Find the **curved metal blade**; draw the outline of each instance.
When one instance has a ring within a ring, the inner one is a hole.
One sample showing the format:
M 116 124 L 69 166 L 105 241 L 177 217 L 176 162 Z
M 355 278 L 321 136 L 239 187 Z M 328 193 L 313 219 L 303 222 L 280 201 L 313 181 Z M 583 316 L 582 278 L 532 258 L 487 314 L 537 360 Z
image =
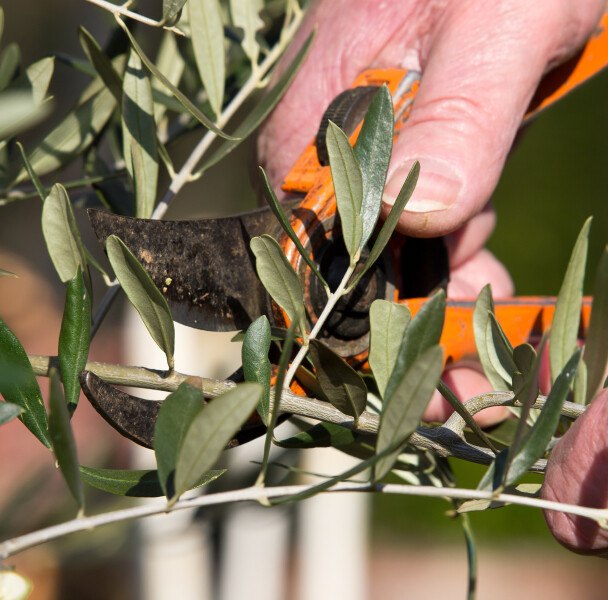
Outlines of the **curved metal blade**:
M 165 221 L 131 218 L 91 209 L 87 212 L 96 237 L 103 243 L 109 235 L 116 235 L 125 243 L 146 269 L 171 306 L 174 319 L 182 324 L 211 331 L 228 331 L 245 328 L 249 323 L 267 310 L 265 290 L 257 278 L 254 259 L 249 247 L 250 239 L 263 233 L 271 233 L 277 229 L 277 221 L 270 209 L 265 208 L 232 217 L 177 221 Z M 293 208 L 301 203 L 298 199 L 283 205 L 288 218 Z
M 80 384 L 85 395 L 100 415 L 117 431 L 125 437 L 144 447 L 153 449 L 155 424 L 162 402 L 158 401 L 145 399 L 128 394 L 107 383 L 90 371 L 81 371 L 80 376 Z M 226 448 L 231 448 L 252 440 L 265 434 L 266 429 L 255 411 L 242 428 L 228 444 Z M 285 414 L 279 416 L 279 423 L 289 416 Z M 238 379 L 239 370 L 230 379 Z

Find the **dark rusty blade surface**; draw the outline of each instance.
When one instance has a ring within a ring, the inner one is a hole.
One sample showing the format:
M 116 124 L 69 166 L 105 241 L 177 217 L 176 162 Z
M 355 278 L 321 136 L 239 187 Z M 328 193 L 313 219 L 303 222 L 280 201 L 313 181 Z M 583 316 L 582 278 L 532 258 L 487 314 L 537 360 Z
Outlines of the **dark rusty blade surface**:
M 228 331 L 246 328 L 249 323 L 267 310 L 266 293 L 256 275 L 254 258 L 249 247 L 250 239 L 263 233 L 276 233 L 278 224 L 270 209 L 266 208 L 231 217 L 209 219 L 174 221 L 160 221 L 119 216 L 103 211 L 90 209 L 87 214 L 97 238 L 103 243 L 109 235 L 116 235 L 125 243 L 146 269 L 169 303 L 175 320 L 191 327 L 213 331 Z M 293 200 L 283 205 L 288 217 L 301 200 Z
M 80 375 L 80 384 L 85 395 L 100 415 L 116 430 L 125 437 L 144 447 L 153 449 L 155 424 L 162 401 L 150 400 L 130 395 L 109 384 L 90 371 L 83 371 Z M 242 428 L 228 444 L 226 448 L 232 448 L 266 434 L 266 429 L 255 411 Z M 288 418 L 287 414 L 279 415 L 279 423 Z M 239 371 L 229 379 L 237 379 Z

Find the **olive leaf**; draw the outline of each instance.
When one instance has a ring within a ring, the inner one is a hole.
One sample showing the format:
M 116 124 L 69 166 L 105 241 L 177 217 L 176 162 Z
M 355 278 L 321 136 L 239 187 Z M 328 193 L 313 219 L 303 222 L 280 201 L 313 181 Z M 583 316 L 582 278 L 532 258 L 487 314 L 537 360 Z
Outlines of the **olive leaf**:
M 212 108 L 216 116 L 220 115 L 223 102 L 225 74 L 224 32 L 221 9 L 218 0 L 190 0 L 187 5 L 191 30 L 191 38 L 194 56 L 198 71 Z
M 17 278 L 18 278 L 18 275 L 12 272 L 0 268 L 0 276 L 6 277 Z
M 589 231 L 592 219 L 588 218 L 584 224 L 575 243 L 557 300 L 549 338 L 549 358 L 552 380 L 556 379 L 576 347 L 579 328 L 582 304 L 583 286 L 588 246 Z
M 587 370 L 587 391 L 586 402 L 590 402 L 602 386 L 608 362 L 608 337 L 606 333 L 608 329 L 608 245 L 602 253 L 597 269 L 594 285 L 594 293 L 591 314 L 587 334 L 583 357 Z
M 171 505 L 186 491 L 194 486 L 204 473 L 208 471 L 215 464 L 226 445 L 255 409 L 263 392 L 262 386 L 254 383 L 243 383 L 215 399 L 199 411 L 193 420 L 185 435 L 178 455 L 175 473 L 175 494 L 168 504 Z
M 180 81 L 184 71 L 185 62 L 179 51 L 177 42 L 173 33 L 165 30 L 156 59 L 157 69 L 162 73 L 164 73 L 166 78 L 173 86 L 177 86 Z M 157 78 L 153 78 L 152 81 L 153 96 L 155 101 L 154 112 L 155 119 L 161 128 L 166 127 L 166 123 L 162 120 L 169 105 L 170 100 L 171 109 L 175 111 L 183 111 L 183 106 L 172 97 L 165 94 L 163 85 Z M 161 93 L 164 99 L 161 103 L 160 97 Z
M 21 58 L 21 53 L 19 47 L 16 43 L 9 43 L 0 56 L 0 91 L 4 90 L 12 81 L 18 70 Z
M 365 116 L 363 124 L 355 145 L 355 154 L 359 161 L 363 178 L 363 198 L 361 208 L 361 214 L 363 225 L 361 247 L 365 245 L 373 232 L 379 217 L 383 192 L 392 150 L 394 130 L 394 118 L 392 101 L 390 92 L 384 84 L 376 93 Z
M 394 368 L 397 355 L 407 327 L 411 319 L 411 314 L 407 306 L 379 299 L 374 301 L 370 308 L 370 337 L 369 362 L 372 370 L 381 396 L 384 397 L 387 385 Z
M 30 91 L 34 104 L 38 106 L 42 105 L 45 99 L 54 71 L 54 57 L 46 57 L 29 66 L 24 73 L 14 84 L 22 89 L 26 89 Z
M 393 369 L 387 382 L 384 397 L 384 404 L 390 403 L 393 394 L 405 374 L 423 352 L 439 343 L 445 318 L 446 300 L 444 290 L 439 290 L 423 305 L 407 327 L 396 357 Z
M 162 13 L 162 22 L 165 24 L 172 24 L 179 19 L 179 16 L 187 0 L 163 0 Z
M 346 134 L 330 120 L 326 136 L 326 143 L 336 199 L 337 207 L 341 222 L 343 239 L 351 260 L 351 264 L 356 263 L 360 255 L 361 243 L 363 232 L 363 223 L 361 214 L 363 195 L 363 179 L 361 168 Z
M 318 269 L 315 263 L 303 246 L 300 240 L 293 229 L 278 200 L 263 168 L 259 167 L 263 184 L 262 190 L 269 206 L 285 232 L 290 238 L 298 250 L 300 254 L 316 276 L 321 282 L 328 291 L 329 286 Z
M 259 383 L 264 389 L 257 410 L 264 424 L 268 426 L 269 418 L 271 364 L 268 357 L 271 341 L 271 328 L 267 317 L 263 315 L 251 323 L 246 332 L 242 348 L 242 365 L 245 381 Z
M 420 170 L 420 164 L 415 161 L 395 201 L 376 238 L 368 257 L 363 266 L 349 284 L 348 290 L 354 289 L 360 280 L 379 258 L 390 239 L 406 205 L 414 191 L 418 178 Z
M 411 434 L 415 431 L 430 400 L 439 379 L 443 365 L 443 352 L 441 347 L 434 345 L 418 355 L 416 359 L 395 384 L 388 402 L 384 402 L 379 425 L 376 451 L 378 455 L 387 449 L 397 446 L 395 450 L 380 460 L 376 465 L 375 477 L 380 480 L 390 471 L 403 446 Z M 413 326 L 413 321 L 408 330 Z
M 338 448 L 356 443 L 357 439 L 355 432 L 345 427 L 331 423 L 318 423 L 312 427 L 289 438 L 275 441 L 275 445 L 284 448 L 305 449 L 323 447 L 333 447 Z
M 302 309 L 304 302 L 303 290 L 299 278 L 283 253 L 277 241 L 269 235 L 264 235 L 251 239 L 250 246 L 256 258 L 256 269 L 261 282 L 270 295 L 286 312 L 290 320 L 301 319 L 300 324 L 302 332 L 304 332 Z
M 60 184 L 54 184 L 44 203 L 42 211 L 42 229 L 49 254 L 56 270 L 62 282 L 68 282 L 76 276 L 79 267 L 83 273 L 86 268 L 86 256 L 69 197 L 64 187 Z
M 20 142 L 15 142 L 20 152 L 24 165 L 31 180 L 41 201 L 44 202 L 47 195 L 47 192 L 45 188 L 34 170 L 31 165 L 23 147 Z
M 315 368 L 317 379 L 326 397 L 331 404 L 343 413 L 351 416 L 356 420 L 365 409 L 367 397 L 367 389 L 363 380 L 354 369 L 347 364 L 344 360 L 319 340 L 310 339 L 309 353 Z
M 98 43 L 89 31 L 81 25 L 79 28 L 79 40 L 84 51 L 95 70 L 107 88 L 112 94 L 118 103 L 122 102 L 123 85 L 120 77 L 114 68 L 111 61 L 105 54 Z
M 90 293 L 80 267 L 78 267 L 77 273 L 73 279 L 68 282 L 66 289 L 66 296 L 59 338 L 59 366 L 67 403 L 69 411 L 73 414 L 77 406 L 80 394 L 79 374 L 85 367 L 88 356 L 90 341 L 91 317 L 92 303 Z
M 80 512 L 84 507 L 84 496 L 80 474 L 76 446 L 70 422 L 70 413 L 64 397 L 59 374 L 55 368 L 51 368 L 49 372 L 50 385 L 49 402 L 50 407 L 49 422 L 49 433 L 57 463 L 72 495 L 76 501 Z
M 48 435 L 48 420 L 41 393 L 26 352 L 14 334 L 0 318 L 0 393 L 6 401 L 21 407 L 24 412 L 20 415 L 20 419 L 33 434 L 46 446 L 50 449 L 51 445 Z
M 117 236 L 109 235 L 106 241 L 106 249 L 109 260 L 120 284 L 132 305 L 136 309 L 148 331 L 155 342 L 166 355 L 169 368 L 173 370 L 174 362 L 174 351 L 175 339 L 174 326 L 170 310 L 165 298 L 157 288 L 148 274 L 128 248 Z
M 162 403 L 157 418 L 154 431 L 154 448 L 157 464 L 159 482 L 165 496 L 169 499 L 175 494 L 174 478 L 177 459 L 186 431 L 204 404 L 204 397 L 201 391 L 194 388 L 186 382 L 181 384 L 176 391 L 168 395 Z
M 10 402 L 4 401 L 0 403 L 0 425 L 3 425 L 9 422 L 18 417 L 23 413 L 24 409 L 20 406 Z
M 513 348 L 493 313 L 489 313 L 489 322 L 487 326 L 489 330 L 487 334 L 487 339 L 491 342 L 488 346 L 488 352 L 490 360 L 494 368 L 509 385 L 511 387 L 513 373 L 517 371 L 517 366 L 514 361 L 513 356 Z
M 37 106 L 32 97 L 31 93 L 22 91 L 7 91 L 0 94 L 0 140 L 4 140 L 29 128 L 43 119 L 49 113 L 50 107 L 50 103 L 45 103 Z
M 156 136 L 156 126 L 154 118 L 154 105 L 150 81 L 142 66 L 139 56 L 131 49 L 123 82 L 122 111 L 123 155 L 127 169 L 135 182 L 136 200 L 136 217 L 147 218 L 152 214 L 155 203 L 159 168 L 158 163 Z
M 243 32 L 243 38 L 241 44 L 244 52 L 251 62 L 254 69 L 257 65 L 259 54 L 259 45 L 256 39 L 256 33 L 263 27 L 264 23 L 259 14 L 264 5 L 263 0 L 230 0 L 230 10 L 234 26 L 240 28 Z
M 111 469 L 100 469 L 81 466 L 80 471 L 83 482 L 92 487 L 111 494 L 130 497 L 159 497 L 165 495 L 156 470 L 133 470 Z M 200 478 L 195 487 L 199 487 L 212 482 L 224 474 L 227 470 L 214 470 L 206 473 Z

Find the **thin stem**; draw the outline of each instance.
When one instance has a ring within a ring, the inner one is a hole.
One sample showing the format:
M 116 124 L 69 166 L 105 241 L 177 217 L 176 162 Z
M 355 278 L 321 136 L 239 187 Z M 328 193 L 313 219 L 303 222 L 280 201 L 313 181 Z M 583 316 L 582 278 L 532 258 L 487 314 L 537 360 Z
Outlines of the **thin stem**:
M 608 527 L 608 510 L 566 504 L 542 499 L 511 494 L 493 494 L 489 491 L 444 487 L 403 485 L 397 484 L 376 484 L 340 482 L 326 492 L 372 492 L 414 496 L 468 500 L 482 499 L 561 512 L 595 520 L 603 528 Z M 0 544 L 0 559 L 5 559 L 34 546 L 80 531 L 90 530 L 100 526 L 116 523 L 138 518 L 166 513 L 166 501 L 160 500 L 155 503 L 142 505 L 89 517 L 76 519 L 7 540 Z M 296 485 L 270 488 L 252 487 L 202 496 L 179 501 L 172 507 L 173 511 L 247 501 L 258 501 L 270 498 L 277 498 L 302 494 L 315 485 Z
M 329 296 L 328 301 L 322 312 L 309 335 L 306 343 L 302 345 L 299 351 L 291 365 L 286 375 L 284 387 L 289 388 L 297 370 L 302 362 L 308 350 L 308 341 L 316 337 L 326 321 L 338 300 L 345 294 L 345 289 L 351 276 L 355 269 L 355 265 L 350 265 L 346 271 L 337 289 Z
M 178 35 L 183 36 L 185 35 L 183 31 L 176 27 L 170 26 L 166 26 L 162 21 L 158 21 L 129 10 L 123 6 L 120 6 L 104 0 L 86 0 L 86 1 L 110 12 L 114 15 L 121 15 L 132 19 L 153 27 L 161 27 Z

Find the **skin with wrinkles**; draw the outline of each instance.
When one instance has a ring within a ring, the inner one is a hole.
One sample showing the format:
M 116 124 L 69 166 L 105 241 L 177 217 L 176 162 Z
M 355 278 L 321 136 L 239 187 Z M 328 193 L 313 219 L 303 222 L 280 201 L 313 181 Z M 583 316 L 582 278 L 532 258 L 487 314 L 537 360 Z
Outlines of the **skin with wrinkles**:
M 331 99 L 349 86 L 358 73 L 369 67 L 401 67 L 419 69 L 424 73 L 410 118 L 394 146 L 382 213 L 385 217 L 414 160 L 421 161 L 420 181 L 397 226 L 400 231 L 417 237 L 447 236 L 452 271 L 449 295 L 454 298 L 476 296 L 483 284 L 491 283 L 495 298 L 513 294 L 511 279 L 502 265 L 484 247 L 496 223 L 489 201 L 527 107 L 542 76 L 577 51 L 592 32 L 607 4 L 602 0 L 431 0 L 316 0 L 283 64 L 287 64 L 314 26 L 318 33 L 310 54 L 287 93 L 263 129 L 258 141 L 258 158 L 268 172 L 276 190 L 299 153 L 314 136 L 320 118 Z M 556 499 L 595 505 L 606 505 L 607 473 L 600 473 L 601 442 L 592 436 L 608 430 L 608 400 L 603 394 L 591 408 L 594 418 L 584 416 L 559 444 L 552 461 L 545 493 Z M 580 551 L 597 549 L 605 540 L 604 534 L 591 535 L 583 522 L 557 515 L 547 517 L 550 528 L 560 541 Z M 452 367 L 444 376 L 460 398 L 467 398 L 491 388 L 475 366 Z M 443 421 L 451 410 L 437 393 L 424 417 Z M 478 415 L 484 425 L 505 417 L 500 409 Z M 599 474 L 592 486 L 588 474 Z M 558 469 L 572 478 L 559 477 Z

